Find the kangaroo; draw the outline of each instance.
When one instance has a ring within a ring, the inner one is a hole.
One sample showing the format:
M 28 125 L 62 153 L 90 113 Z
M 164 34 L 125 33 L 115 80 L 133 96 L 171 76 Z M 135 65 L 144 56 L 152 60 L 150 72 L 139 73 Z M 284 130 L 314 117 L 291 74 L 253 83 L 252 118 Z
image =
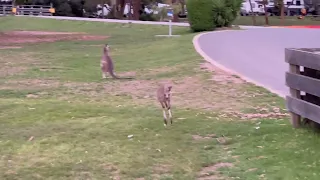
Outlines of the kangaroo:
M 113 70 L 114 70 L 113 62 L 110 56 L 109 55 L 109 45 L 107 44 L 106 43 L 103 49 L 103 53 L 100 64 L 102 72 L 102 78 L 105 79 L 107 75 L 108 71 L 110 75 L 115 79 L 119 79 L 119 77 L 115 75 Z
M 105 44 L 104 49 L 103 47 L 103 52 L 101 60 L 100 65 L 102 72 L 102 78 L 105 79 L 106 79 L 108 71 L 112 78 L 117 79 L 133 79 L 130 77 L 122 78 L 117 76 L 114 72 L 114 68 L 113 61 L 109 54 L 109 50 L 110 48 L 108 44 Z
M 171 93 L 172 87 L 171 85 L 167 85 L 161 84 L 158 89 L 157 92 L 157 98 L 161 105 L 163 110 L 164 125 L 166 128 L 167 124 L 167 120 L 166 111 L 167 109 L 169 116 L 171 124 L 173 123 L 172 119 L 171 106 L 171 102 L 170 104 L 171 98 Z

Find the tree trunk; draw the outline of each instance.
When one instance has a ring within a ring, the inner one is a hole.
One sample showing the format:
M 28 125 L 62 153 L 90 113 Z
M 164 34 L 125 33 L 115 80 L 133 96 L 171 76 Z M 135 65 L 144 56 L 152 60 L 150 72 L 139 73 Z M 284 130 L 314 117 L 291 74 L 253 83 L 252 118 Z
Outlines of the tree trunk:
M 253 23 L 254 27 L 256 24 L 256 19 L 254 14 L 253 13 L 253 9 L 252 5 L 251 0 L 249 0 L 251 12 L 250 16 L 251 14 Z
M 180 0 L 181 7 L 181 11 L 184 15 L 185 13 L 185 0 Z
M 267 12 L 268 14 L 266 6 L 268 2 L 267 0 L 263 0 L 263 5 L 265 13 L 265 23 L 268 27 L 269 24 L 268 15 Z
M 130 0 L 129 7 L 129 11 L 128 14 L 129 12 L 128 19 L 131 20 L 132 18 L 132 0 Z
M 172 22 L 178 22 L 179 16 L 178 18 L 178 14 L 174 14 L 172 20 Z
M 284 12 L 285 8 L 284 10 L 284 1 L 283 0 L 279 1 L 281 2 L 281 8 L 280 6 L 281 10 L 281 17 L 282 25 L 284 25 L 284 14 L 285 16 Z
M 139 12 L 139 11 L 141 7 L 141 0 L 133 0 L 133 20 L 139 20 L 140 15 Z

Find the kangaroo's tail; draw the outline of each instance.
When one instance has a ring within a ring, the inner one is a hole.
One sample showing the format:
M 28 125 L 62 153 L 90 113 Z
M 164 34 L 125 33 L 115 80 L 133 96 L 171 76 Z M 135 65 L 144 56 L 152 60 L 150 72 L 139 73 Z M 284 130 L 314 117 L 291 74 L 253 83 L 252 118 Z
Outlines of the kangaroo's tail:
M 110 70 L 109 72 L 112 78 L 117 79 L 135 79 L 132 77 L 122 77 L 116 76 L 114 72 L 112 71 L 114 70 Z
M 113 71 L 114 70 L 110 70 L 109 72 L 112 78 L 113 77 L 115 79 L 120 79 L 120 77 L 116 76 Z

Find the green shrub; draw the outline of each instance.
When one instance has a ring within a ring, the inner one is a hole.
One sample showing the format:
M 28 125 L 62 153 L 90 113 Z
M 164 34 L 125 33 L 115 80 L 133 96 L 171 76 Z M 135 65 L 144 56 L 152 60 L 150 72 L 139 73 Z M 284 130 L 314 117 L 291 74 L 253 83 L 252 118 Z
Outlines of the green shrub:
M 157 21 L 156 17 L 152 14 L 149 14 L 143 13 L 139 16 L 139 20 L 142 21 Z
M 189 22 L 191 30 L 195 32 L 204 31 L 209 31 L 214 30 L 215 26 L 213 19 L 213 14 L 212 10 L 213 4 L 213 0 L 187 0 L 187 3 L 186 3 L 188 15 L 187 15 Z
M 236 18 L 241 7 L 242 0 L 213 0 L 213 10 L 212 8 L 213 14 L 213 20 L 216 27 L 226 27 L 231 25 L 231 24 Z
M 236 19 L 238 12 L 240 11 L 242 0 L 187 0 L 187 4 L 188 18 L 190 25 L 191 30 L 196 32 L 203 31 L 209 31 L 213 30 L 217 27 L 223 27 L 230 26 L 232 22 Z

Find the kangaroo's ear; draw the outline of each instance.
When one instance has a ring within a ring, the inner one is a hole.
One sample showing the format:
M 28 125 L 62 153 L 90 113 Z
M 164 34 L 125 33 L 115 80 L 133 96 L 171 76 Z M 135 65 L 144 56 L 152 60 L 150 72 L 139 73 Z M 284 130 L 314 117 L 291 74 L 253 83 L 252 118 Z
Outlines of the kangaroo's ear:
M 172 88 L 171 84 L 169 87 L 168 85 L 168 89 L 170 92 Z

